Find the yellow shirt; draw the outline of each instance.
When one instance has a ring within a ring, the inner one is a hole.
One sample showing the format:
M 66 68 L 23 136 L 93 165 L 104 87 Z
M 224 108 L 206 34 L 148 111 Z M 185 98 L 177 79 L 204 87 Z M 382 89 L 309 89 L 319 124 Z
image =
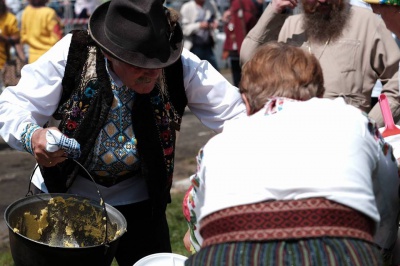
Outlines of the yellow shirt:
M 1 17 L 0 18 L 0 28 L 1 34 L 5 36 L 6 38 L 15 35 L 19 35 L 19 30 L 17 21 L 16 17 L 12 13 L 8 12 L 6 14 Z M 5 63 L 7 59 L 7 54 L 8 52 L 6 48 L 6 43 L 4 42 L 0 42 L 0 69 L 3 69 Z
M 29 45 L 29 64 L 35 61 L 55 44 L 61 37 L 61 26 L 60 21 L 56 13 L 52 8 L 44 6 L 42 7 L 35 7 L 28 5 L 24 10 L 22 14 L 21 23 L 21 43 Z

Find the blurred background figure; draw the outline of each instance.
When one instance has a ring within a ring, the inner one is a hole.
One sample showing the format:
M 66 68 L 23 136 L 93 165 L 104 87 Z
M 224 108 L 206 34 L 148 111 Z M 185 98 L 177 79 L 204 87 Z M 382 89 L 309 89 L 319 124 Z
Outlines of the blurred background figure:
M 103 0 L 76 0 L 74 5 L 74 9 L 75 17 L 78 18 L 89 18 L 91 14 L 92 14 L 96 7 L 102 3 L 103 3 Z
M 241 75 L 241 69 L 239 55 L 241 45 L 248 31 L 256 24 L 258 19 L 262 12 L 263 4 L 263 0 L 231 0 L 230 8 L 224 12 L 222 19 L 224 23 L 224 30 L 226 37 L 223 49 L 223 59 L 229 59 L 230 66 L 234 85 L 238 88 Z
M 393 28 L 397 26 L 397 31 L 399 32 L 400 25 L 399 20 L 400 22 L 400 14 L 398 13 L 393 13 L 391 16 L 387 17 L 383 15 L 381 16 L 379 12 L 374 11 L 372 8 L 372 4 L 379 6 L 379 4 L 385 5 L 389 4 L 389 5 L 393 5 L 395 3 L 394 1 L 386 2 L 382 1 L 379 3 L 378 1 L 372 1 L 367 0 L 366 1 L 360 0 L 350 0 L 350 4 L 356 6 L 363 7 L 373 11 L 375 13 L 382 18 L 385 22 L 387 27 L 392 33 L 393 37 L 400 48 L 400 41 L 398 35 L 394 33 L 395 29 Z M 372 107 L 374 105 L 378 102 L 378 98 L 381 92 L 382 88 L 382 84 L 380 80 L 378 80 L 374 87 L 372 92 L 371 103 Z M 391 8 L 394 9 L 398 9 L 400 12 L 400 6 L 399 8 L 400 1 L 399 1 L 396 6 L 392 6 Z M 386 21 L 391 24 L 392 25 L 387 25 Z M 375 3 L 370 4 L 371 1 Z M 396 21 L 397 25 L 395 23 Z
M 214 0 L 190 0 L 182 5 L 180 10 L 182 27 L 184 38 L 184 47 L 188 49 L 195 54 L 201 59 L 210 62 L 215 69 L 219 70 L 216 58 L 213 49 L 215 42 L 215 32 L 219 25 L 221 19 L 221 15 Z
M 60 40 L 63 35 L 62 25 L 59 17 L 54 9 L 46 6 L 48 0 L 29 0 L 29 5 L 25 7 L 22 13 L 21 24 L 21 43 L 29 45 L 28 59 L 28 63 L 32 63 L 52 47 L 56 42 Z
M 23 5 L 21 0 L 5 0 L 5 3 L 9 10 L 9 11 L 15 15 L 21 10 Z
M 371 0 L 366 0 L 370 5 L 374 13 L 379 14 L 384 21 L 388 29 L 392 32 L 398 37 L 396 38 L 400 38 L 400 0 L 383 1 Z
M 10 58 L 10 48 L 17 47 L 19 51 L 22 51 L 19 43 L 20 37 L 20 32 L 18 27 L 18 23 L 15 15 L 10 12 L 4 0 L 0 0 L 0 69 L 2 74 L 3 74 L 4 67 L 6 63 Z M 0 75 L 0 91 L 2 91 L 4 87 L 3 76 L 4 75 Z

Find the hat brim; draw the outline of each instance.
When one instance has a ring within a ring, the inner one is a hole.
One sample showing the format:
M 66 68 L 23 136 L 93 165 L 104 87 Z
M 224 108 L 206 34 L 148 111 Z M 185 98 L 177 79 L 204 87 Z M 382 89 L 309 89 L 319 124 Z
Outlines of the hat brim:
M 95 9 L 89 20 L 88 26 L 89 32 L 93 40 L 103 49 L 113 56 L 122 61 L 131 65 L 138 67 L 152 69 L 164 68 L 176 62 L 180 57 L 183 47 L 183 34 L 179 23 L 177 23 L 172 36 L 175 41 L 170 47 L 170 52 L 168 57 L 166 60 L 155 57 L 149 58 L 142 53 L 125 49 L 109 40 L 105 32 L 105 19 L 111 1 L 107 1 Z M 118 25 L 114 26 L 118 28 Z

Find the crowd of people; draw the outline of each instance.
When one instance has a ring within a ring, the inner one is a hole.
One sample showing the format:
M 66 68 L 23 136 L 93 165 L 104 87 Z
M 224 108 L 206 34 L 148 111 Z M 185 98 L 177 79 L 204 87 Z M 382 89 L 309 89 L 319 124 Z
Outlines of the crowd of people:
M 57 1 L 41 0 L 29 0 L 25 1 L 17 0 L 0 0 L 1 9 L 0 31 L 0 70 L 4 69 L 7 61 L 12 61 L 16 58 L 23 63 L 17 66 L 20 67 L 27 63 L 32 63 L 36 60 L 58 42 L 65 34 L 62 19 L 64 16 L 64 4 Z M 73 18 L 88 18 L 96 7 L 102 3 L 102 0 L 77 0 L 70 3 L 71 13 Z M 7 76 L 3 78 L 4 74 L 0 76 L 1 81 L 0 88 L 11 85 L 16 85 L 17 79 L 9 80 Z
M 30 153 L 39 165 L 32 178 L 36 193 L 62 192 L 96 199 L 98 193 L 87 173 L 95 180 L 105 202 L 115 207 L 127 219 L 127 232 L 121 237 L 115 256 L 118 265 L 132 265 L 143 257 L 156 253 L 171 252 L 170 234 L 165 212 L 171 200 L 170 190 L 173 182 L 175 146 L 185 108 L 189 108 L 204 125 L 218 134 L 205 144 L 197 156 L 198 167 L 183 202 L 184 215 L 188 223 L 188 232 L 183 238 L 184 246 L 192 253 L 185 265 L 208 265 L 392 265 L 397 237 L 400 211 L 398 158 L 394 158 L 394 147 L 382 137 L 379 130 L 384 124 L 379 105 L 372 102 L 372 89 L 379 79 L 382 84 L 382 93 L 387 95 L 395 122 L 400 119 L 399 80 L 400 50 L 391 34 L 398 34 L 398 2 L 371 3 L 372 10 L 351 5 L 349 0 L 273 0 L 269 3 L 256 0 L 231 0 L 223 11 L 213 0 L 189 0 L 178 10 L 168 7 L 163 0 L 113 0 L 94 4 L 97 8 L 77 7 L 77 16 L 89 18 L 87 28 L 61 34 L 56 12 L 45 6 L 43 0 L 32 0 L 22 13 L 20 29 L 15 15 L 5 9 L 5 0 L 0 0 L 0 10 L 12 26 L 0 28 L 0 52 L 8 50 L 7 45 L 29 44 L 28 61 L 16 86 L 7 86 L 0 96 L 0 136 L 14 149 Z M 215 31 L 225 31 L 224 58 L 229 58 L 232 75 L 232 84 L 221 74 L 214 51 Z M 70 139 L 77 151 L 59 144 L 59 149 L 49 149 L 49 135 Z M 36 49 L 32 36 L 47 35 L 46 49 Z M 0 54 L 0 65 L 8 59 Z M 28 27 L 39 20 L 37 27 Z

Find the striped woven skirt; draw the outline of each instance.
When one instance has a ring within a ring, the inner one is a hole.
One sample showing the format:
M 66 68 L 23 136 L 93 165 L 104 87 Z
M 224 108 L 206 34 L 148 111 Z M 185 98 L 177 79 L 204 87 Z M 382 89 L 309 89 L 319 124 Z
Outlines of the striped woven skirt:
M 378 266 L 383 264 L 379 250 L 372 244 L 362 240 L 342 238 L 330 238 L 320 238 L 290 241 L 254 242 L 236 242 L 212 245 L 201 249 L 199 252 L 189 258 L 185 263 L 186 266 L 193 265 L 200 266 L 253 266 L 260 265 L 283 266 Z
M 259 265 L 286 266 L 301 266 L 305 265 L 316 266 L 376 266 L 383 265 L 382 256 L 379 250 L 372 241 L 372 236 L 374 225 L 373 221 L 364 215 L 352 209 L 337 203 L 321 198 L 300 200 L 265 202 L 234 207 L 219 211 L 204 218 L 201 222 L 201 233 L 204 239 L 201 250 L 186 261 L 185 265 L 207 266 L 211 265 L 220 266 L 254 266 Z

